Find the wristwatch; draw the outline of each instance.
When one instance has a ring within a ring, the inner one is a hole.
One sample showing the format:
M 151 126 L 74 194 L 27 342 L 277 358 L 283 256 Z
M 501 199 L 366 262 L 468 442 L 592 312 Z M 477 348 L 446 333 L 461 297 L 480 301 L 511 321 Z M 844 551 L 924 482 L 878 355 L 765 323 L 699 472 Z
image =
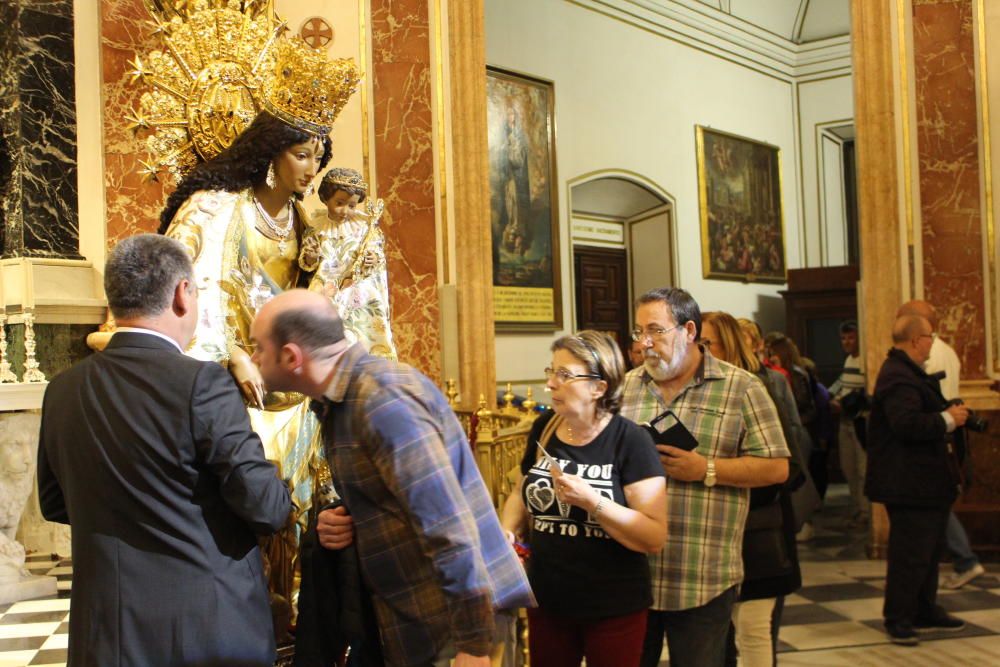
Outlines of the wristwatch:
M 703 482 L 706 487 L 712 487 L 715 485 L 717 480 L 716 475 L 715 462 L 713 458 L 708 458 L 706 472 Z

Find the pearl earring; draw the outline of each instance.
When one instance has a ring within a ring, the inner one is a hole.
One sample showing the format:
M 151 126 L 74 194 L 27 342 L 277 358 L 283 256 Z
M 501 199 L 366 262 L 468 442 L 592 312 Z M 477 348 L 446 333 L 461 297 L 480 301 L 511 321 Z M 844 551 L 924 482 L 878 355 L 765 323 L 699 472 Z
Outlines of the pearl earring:
M 305 195 L 307 196 L 311 196 L 314 192 L 315 188 L 314 187 L 314 183 L 310 182 L 305 191 Z
M 276 187 L 276 177 L 274 169 L 274 165 L 272 161 L 269 165 L 265 181 L 267 186 L 272 189 Z

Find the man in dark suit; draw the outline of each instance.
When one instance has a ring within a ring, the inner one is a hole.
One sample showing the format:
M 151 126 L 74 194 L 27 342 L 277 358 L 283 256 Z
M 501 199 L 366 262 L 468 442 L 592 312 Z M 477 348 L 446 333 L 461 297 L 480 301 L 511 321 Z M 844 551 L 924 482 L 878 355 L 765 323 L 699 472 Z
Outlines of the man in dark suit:
M 253 431 L 237 387 L 222 365 L 194 360 L 181 352 L 192 340 L 197 316 L 197 291 L 187 253 L 179 243 L 161 236 L 141 235 L 121 241 L 107 259 L 104 290 L 119 327 L 105 351 L 91 356 L 53 379 L 44 396 L 39 452 L 38 475 L 41 508 L 46 519 L 71 524 L 74 577 L 71 604 L 68 663 L 74 667 L 261 666 L 274 664 L 275 646 L 262 560 L 254 534 L 267 535 L 282 527 L 290 511 L 289 495 Z
M 948 614 L 936 602 L 938 583 L 938 564 L 945 545 L 945 529 L 951 505 L 957 497 L 960 479 L 949 433 L 965 424 L 970 411 L 962 405 L 949 405 L 941 394 L 939 382 L 923 370 L 935 338 L 932 326 L 924 317 L 905 315 L 896 319 L 893 329 L 893 346 L 879 372 L 874 392 L 868 432 L 866 493 L 870 500 L 886 504 L 890 524 L 885 598 L 883 611 L 885 628 L 892 643 L 916 646 L 921 631 L 956 631 L 964 628 L 964 622 Z

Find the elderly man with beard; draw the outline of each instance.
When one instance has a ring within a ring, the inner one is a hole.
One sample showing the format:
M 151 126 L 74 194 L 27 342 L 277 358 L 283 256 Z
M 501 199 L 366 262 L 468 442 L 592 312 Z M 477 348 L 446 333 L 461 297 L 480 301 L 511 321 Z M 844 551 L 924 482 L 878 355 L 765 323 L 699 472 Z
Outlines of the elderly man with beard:
M 724 665 L 726 640 L 732 609 L 743 575 L 741 547 L 749 502 L 749 489 L 781 483 L 787 479 L 789 451 L 783 436 L 779 416 L 762 383 L 754 375 L 716 359 L 696 342 L 702 331 L 699 305 L 684 289 L 662 288 L 649 291 L 638 299 L 633 338 L 644 345 L 644 364 L 626 376 L 621 414 L 641 424 L 668 413 L 655 427 L 661 433 L 680 421 L 698 441 L 692 452 L 665 443 L 657 445 L 667 477 L 668 542 L 662 552 L 651 556 L 653 596 L 641 666 L 658 666 L 665 632 L 672 665 L 708 667 Z

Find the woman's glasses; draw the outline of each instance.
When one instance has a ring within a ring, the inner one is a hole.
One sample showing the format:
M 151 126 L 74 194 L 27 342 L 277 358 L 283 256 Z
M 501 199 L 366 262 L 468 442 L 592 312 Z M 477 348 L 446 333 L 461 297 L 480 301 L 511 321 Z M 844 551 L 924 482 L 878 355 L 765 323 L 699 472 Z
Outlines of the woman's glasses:
M 547 366 L 544 370 L 546 380 L 553 380 L 560 385 L 575 381 L 581 379 L 587 379 L 598 380 L 602 379 L 600 375 L 589 373 L 573 373 L 564 369 L 559 369 L 555 370 Z

